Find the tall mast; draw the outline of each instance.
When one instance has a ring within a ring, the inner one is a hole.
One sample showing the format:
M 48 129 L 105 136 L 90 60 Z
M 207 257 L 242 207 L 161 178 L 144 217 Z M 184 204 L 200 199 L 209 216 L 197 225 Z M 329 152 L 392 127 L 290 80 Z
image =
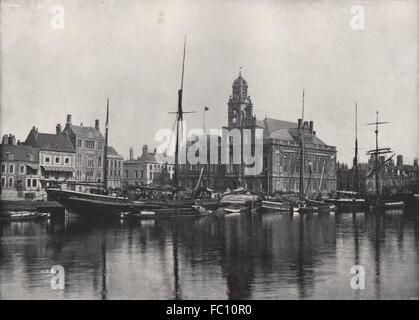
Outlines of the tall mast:
M 370 175 L 375 174 L 376 194 L 376 199 L 377 205 L 378 205 L 380 193 L 380 174 L 379 170 L 384 166 L 389 159 L 383 163 L 380 168 L 378 156 L 381 154 L 385 154 L 393 152 L 388 148 L 379 148 L 378 141 L 378 134 L 379 132 L 378 127 L 379 125 L 389 123 L 387 122 L 379 122 L 378 119 L 378 109 L 376 112 L 376 122 L 367 124 L 368 125 L 375 125 L 376 144 L 375 149 L 371 150 L 367 152 L 367 155 L 374 155 L 375 161 L 374 169 L 370 174 Z
M 304 108 L 304 90 L 303 88 L 302 103 L 302 114 L 300 130 L 300 145 L 301 143 L 300 150 L 300 186 L 299 190 L 300 194 L 300 200 L 303 201 L 304 199 L 304 145 L 303 134 L 303 130 Z
M 353 165 L 355 170 L 355 191 L 358 192 L 359 192 L 359 182 L 358 163 L 358 146 L 357 127 L 357 104 L 356 102 L 355 115 L 355 154 L 354 161 Z
M 109 120 L 109 97 L 107 100 L 107 111 L 106 115 L 105 132 L 105 140 L 104 157 L 103 168 L 104 180 L 103 178 L 104 184 L 104 188 L 106 192 L 107 188 L 107 158 L 108 140 Z
M 376 194 L 377 204 L 379 200 L 379 180 L 378 161 L 378 156 L 379 152 L 378 145 L 378 131 L 379 133 L 378 126 L 379 122 L 378 121 L 378 109 L 376 112 L 376 128 L 375 132 L 376 136 L 376 141 L 375 160 L 375 168 L 376 172 L 375 176 L 376 180 Z
M 179 145 L 179 141 L 180 127 L 182 124 L 183 119 L 182 100 L 183 91 L 184 69 L 185 60 L 186 48 L 186 34 L 185 37 L 184 44 L 183 57 L 182 70 L 181 83 L 181 87 L 178 91 L 178 99 L 177 124 L 176 141 L 175 158 L 175 162 L 174 183 L 175 187 L 178 187 L 178 169 L 179 163 L 178 165 Z M 183 131 L 182 134 L 183 136 Z

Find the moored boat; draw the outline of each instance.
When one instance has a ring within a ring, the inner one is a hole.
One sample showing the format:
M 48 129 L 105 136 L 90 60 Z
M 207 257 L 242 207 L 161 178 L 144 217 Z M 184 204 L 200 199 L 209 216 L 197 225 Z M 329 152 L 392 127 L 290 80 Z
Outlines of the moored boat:
M 34 211 L 29 211 L 24 210 L 20 211 L 10 211 L 2 212 L 0 215 L 0 221 L 6 222 L 7 221 L 18 221 L 35 220 L 48 218 L 50 215 L 49 213 Z

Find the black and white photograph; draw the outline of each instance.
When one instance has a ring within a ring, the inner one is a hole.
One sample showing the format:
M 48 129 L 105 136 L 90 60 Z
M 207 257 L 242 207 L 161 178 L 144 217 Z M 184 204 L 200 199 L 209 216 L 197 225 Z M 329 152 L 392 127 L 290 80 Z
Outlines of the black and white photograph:
M 419 2 L 415 0 L 5 0 L 0 0 L 0 153 L 1 175 L 0 200 L 0 300 L 157 300 L 166 304 L 158 311 L 168 319 L 176 315 L 185 318 L 238 316 L 256 318 L 256 300 L 419 300 Z

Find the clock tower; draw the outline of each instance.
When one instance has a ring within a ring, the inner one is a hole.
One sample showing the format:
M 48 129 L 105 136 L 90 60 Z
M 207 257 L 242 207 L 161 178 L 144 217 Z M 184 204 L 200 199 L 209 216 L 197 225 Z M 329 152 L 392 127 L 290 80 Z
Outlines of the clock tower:
M 232 89 L 232 94 L 229 99 L 228 104 L 228 127 L 230 128 L 251 127 L 254 123 L 253 110 L 253 106 L 250 97 L 247 93 L 248 87 L 246 80 L 242 76 L 240 71 L 238 78 L 233 82 Z

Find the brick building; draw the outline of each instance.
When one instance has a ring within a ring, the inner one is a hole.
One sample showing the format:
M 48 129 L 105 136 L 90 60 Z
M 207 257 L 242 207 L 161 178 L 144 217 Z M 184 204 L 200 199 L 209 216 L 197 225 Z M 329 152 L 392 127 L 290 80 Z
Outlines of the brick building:
M 112 147 L 108 145 L 107 152 L 107 188 L 119 189 L 123 189 L 123 157 Z
M 81 182 L 99 182 L 103 181 L 103 172 L 104 142 L 104 138 L 100 131 L 99 120 L 95 120 L 95 127 L 87 126 L 83 126 L 83 122 L 79 125 L 74 125 L 72 122 L 72 117 L 69 113 L 67 116 L 67 121 L 63 133 L 67 134 L 76 152 L 75 169 L 75 180 Z M 58 124 L 57 129 L 62 127 Z
M 300 148 L 301 131 L 303 135 L 305 152 L 304 177 L 304 185 L 309 195 L 310 194 L 320 191 L 331 191 L 336 189 L 336 147 L 327 145 L 316 134 L 313 121 L 303 123 L 300 118 L 297 122 L 292 122 L 267 118 L 258 121 L 253 112 L 254 107 L 249 95 L 247 81 L 240 75 L 233 83 L 231 95 L 228 102 L 228 124 L 225 128 L 230 133 L 234 128 L 241 132 L 240 145 L 249 144 L 253 155 L 255 154 L 256 131 L 263 132 L 263 164 L 261 170 L 256 170 L 259 174 L 248 174 L 249 166 L 245 164 L 242 157 L 240 164 L 234 164 L 233 159 L 234 137 L 221 137 L 220 141 L 228 141 L 230 153 L 228 164 L 221 164 L 210 166 L 210 171 L 207 186 L 211 188 L 234 188 L 241 186 L 256 189 L 261 189 L 271 194 L 277 192 L 299 192 Z M 200 169 L 199 165 L 188 165 L 181 166 L 181 185 L 192 187 L 196 182 Z M 246 138 L 245 131 L 251 135 Z M 207 171 L 203 176 L 207 177 Z M 207 170 L 205 165 L 203 170 Z
M 1 190 L 5 190 L 7 189 L 19 191 L 37 191 L 40 189 L 39 176 L 39 168 L 38 155 L 39 149 L 16 143 L 15 136 L 10 134 L 8 135 L 4 135 L 0 147 L 1 179 Z
M 134 151 L 132 147 L 130 150 L 130 159 L 123 162 L 124 174 L 124 183 L 127 185 L 136 186 L 154 184 L 160 184 L 168 181 L 168 179 L 161 177 L 161 173 L 168 173 L 170 182 L 173 178 L 174 170 L 174 165 L 165 163 L 160 160 L 161 159 L 154 149 L 154 152 L 148 152 L 148 146 L 144 144 L 141 156 L 136 159 L 134 157 Z
M 416 159 L 412 165 L 404 164 L 402 155 L 398 155 L 396 163 L 391 160 L 379 171 L 379 179 L 380 193 L 391 194 L 398 192 L 419 190 L 419 167 Z M 374 170 L 375 164 L 374 158 L 372 155 L 367 163 L 361 163 L 358 165 L 359 189 L 362 194 L 375 194 L 376 190 L 375 182 L 376 183 L 374 174 L 370 176 L 370 173 Z M 355 167 L 350 168 L 346 165 L 340 165 L 337 172 L 338 178 L 338 189 L 355 191 Z M 386 158 L 382 157 L 378 160 L 380 164 L 384 162 Z
M 41 170 L 41 181 L 42 187 L 50 186 L 52 182 L 58 181 L 62 183 L 65 182 L 74 181 L 75 163 L 75 149 L 68 136 L 61 131 L 61 127 L 57 126 L 55 134 L 43 133 L 39 133 L 37 128 L 33 127 L 25 141 L 24 145 L 33 147 L 39 149 L 39 162 Z

